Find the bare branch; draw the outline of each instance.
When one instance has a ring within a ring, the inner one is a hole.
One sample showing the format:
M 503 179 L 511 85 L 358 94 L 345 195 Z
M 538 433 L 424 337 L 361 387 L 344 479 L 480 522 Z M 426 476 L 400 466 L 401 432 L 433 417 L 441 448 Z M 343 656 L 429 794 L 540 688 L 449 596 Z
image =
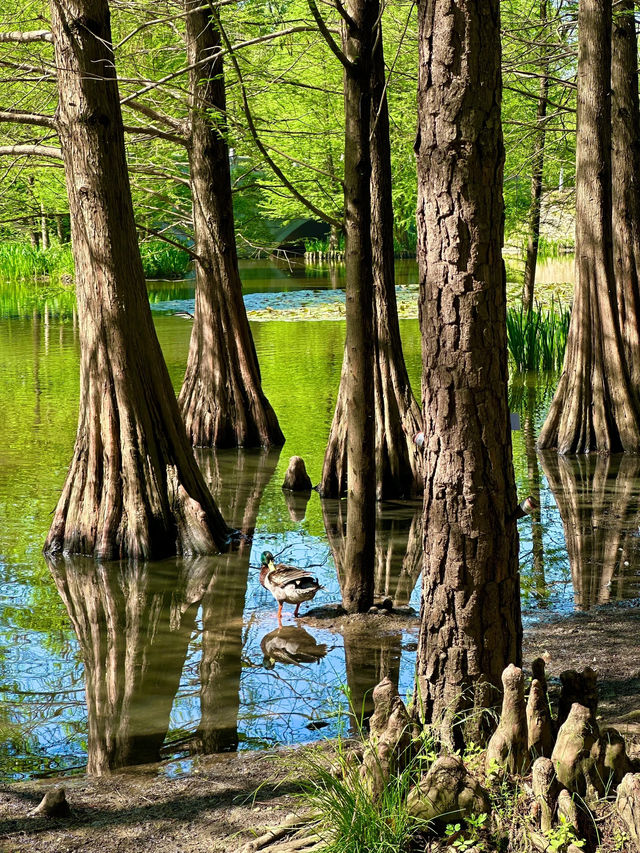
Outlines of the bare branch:
M 128 133 L 141 135 L 149 137 L 161 138 L 162 139 L 182 146 L 186 146 L 186 140 L 183 136 L 174 134 L 152 127 L 131 126 L 124 124 L 124 131 Z
M 145 104 L 139 102 L 135 100 L 128 100 L 126 106 L 152 120 L 170 127 L 179 132 L 183 132 L 183 122 L 159 112 Z
M 140 223 L 136 222 L 136 227 L 140 230 L 152 235 L 173 246 L 178 248 L 188 254 L 193 259 L 197 261 L 202 261 L 199 255 L 188 247 L 165 236 L 161 231 L 141 225 Z
M 0 42 L 26 43 L 41 42 L 52 42 L 52 35 L 50 31 L 42 30 L 41 31 L 9 32 L 0 32 Z
M 0 122 L 6 122 L 20 124 L 27 124 L 45 127 L 56 130 L 56 123 L 54 117 L 41 114 L 34 114 L 19 110 L 9 109 L 4 110 L 0 110 Z
M 333 38 L 331 33 L 317 7 L 315 0 L 307 0 L 308 6 L 320 32 L 331 50 L 348 72 L 352 72 L 354 68 L 353 64 L 342 51 Z
M 33 144 L 17 144 L 15 145 L 0 146 L 0 155 L 27 156 L 42 156 L 52 158 L 59 160 L 63 160 L 62 150 L 56 147 Z

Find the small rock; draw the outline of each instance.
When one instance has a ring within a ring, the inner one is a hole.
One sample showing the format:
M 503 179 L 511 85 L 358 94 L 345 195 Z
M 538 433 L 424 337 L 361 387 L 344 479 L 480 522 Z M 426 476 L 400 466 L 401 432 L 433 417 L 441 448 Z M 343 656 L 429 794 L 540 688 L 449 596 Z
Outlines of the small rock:
M 378 607 L 374 606 L 373 606 L 371 607 L 370 607 L 368 611 L 367 611 L 369 615 L 375 615 L 379 613 Z
M 289 464 L 282 487 L 284 489 L 295 491 L 311 491 L 312 487 L 311 481 L 306 471 L 306 467 L 303 458 L 298 456 L 294 456 L 290 458 Z
M 380 602 L 378 606 L 386 611 L 391 611 L 393 608 L 393 601 L 391 597 L 387 596 Z

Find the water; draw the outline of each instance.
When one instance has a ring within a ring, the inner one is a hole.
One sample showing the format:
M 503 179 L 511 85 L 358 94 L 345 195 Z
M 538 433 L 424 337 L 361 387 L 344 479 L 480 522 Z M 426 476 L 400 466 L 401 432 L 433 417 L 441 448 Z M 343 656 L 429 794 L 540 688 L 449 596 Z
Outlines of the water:
M 78 338 L 71 298 L 46 290 L 39 300 L 26 285 L 0 288 L 0 777 L 20 778 L 86 766 L 94 770 L 168 756 L 305 741 L 351 728 L 345 691 L 358 709 L 371 703 L 369 692 L 383 672 L 397 675 L 402 693 L 411 690 L 416 635 L 411 618 L 379 632 L 334 630 L 335 614 L 303 621 L 297 630 L 286 606 L 285 631 L 278 634 L 274 600 L 258 583 L 260 552 L 268 549 L 284 560 L 311 567 L 324 585 L 312 605 L 329 605 L 340 600 L 335 561 L 340 555 L 338 504 L 322 504 L 315 492 L 307 504 L 287 501 L 280 487 L 290 455 L 303 455 L 313 481 L 318 481 L 340 373 L 344 336 L 342 322 L 262 322 L 252 324 L 266 391 L 278 414 L 288 442 L 282 452 L 199 451 L 200 464 L 228 521 L 255 535 L 232 554 L 189 561 L 175 559 L 136 567 L 117 564 L 102 566 L 83 558 L 46 564 L 41 549 L 72 453 L 78 406 Z M 519 495 L 539 495 L 541 517 L 520 521 L 523 606 L 526 620 L 639 596 L 640 469 L 630 460 L 582 460 L 578 465 L 537 456 L 533 445 L 554 385 L 544 377 L 540 382 L 517 380 L 511 385 L 511 408 L 521 414 L 522 430 L 514 433 L 514 458 Z M 397 604 L 419 607 L 420 505 L 396 502 L 378 507 L 377 593 L 392 596 Z M 175 388 L 182 382 L 191 323 L 167 314 L 154 315 Z M 298 270 L 293 282 L 258 263 L 243 270 L 258 287 L 314 289 Z M 420 341 L 417 320 L 403 320 L 401 329 L 409 372 L 415 389 L 420 383 Z M 192 284 L 151 284 L 151 291 L 178 303 L 191 298 Z M 316 276 L 324 288 L 332 286 L 327 276 Z

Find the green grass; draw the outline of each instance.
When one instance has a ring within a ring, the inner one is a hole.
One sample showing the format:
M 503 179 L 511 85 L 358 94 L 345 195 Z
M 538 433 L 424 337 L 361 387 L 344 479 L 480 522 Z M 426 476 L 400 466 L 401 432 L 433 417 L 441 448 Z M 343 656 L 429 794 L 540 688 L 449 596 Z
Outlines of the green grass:
M 509 355 L 517 371 L 556 371 L 562 368 L 567 341 L 570 317 L 570 310 L 554 304 L 546 311 L 539 306 L 527 313 L 523 306 L 507 309 L 507 339 Z
M 58 280 L 64 277 L 74 277 L 74 267 L 71 244 L 55 244 L 45 250 L 33 247 L 27 243 L 7 242 L 0 245 L 0 277 L 6 281 L 32 280 L 46 278 Z M 171 279 L 180 279 L 185 277 L 190 269 L 191 259 L 188 253 L 160 240 L 153 240 L 141 244 L 140 249 L 146 278 Z

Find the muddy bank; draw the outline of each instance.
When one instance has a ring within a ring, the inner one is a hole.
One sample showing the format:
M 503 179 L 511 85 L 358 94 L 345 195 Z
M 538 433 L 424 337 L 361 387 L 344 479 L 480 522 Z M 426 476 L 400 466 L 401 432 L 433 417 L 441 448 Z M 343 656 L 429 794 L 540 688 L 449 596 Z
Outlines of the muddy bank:
M 290 769 L 296 766 L 296 749 L 280 750 L 274 753 L 243 753 L 236 755 L 199 757 L 136 770 L 100 779 L 81 777 L 12 784 L 0 787 L 0 852 L 23 853 L 36 850 L 45 853 L 112 853 L 153 851 L 157 853 L 231 853 L 295 806 L 295 788 L 285 778 L 282 756 Z M 591 666 L 599 672 L 600 698 L 599 717 L 607 724 L 614 723 L 632 741 L 631 752 L 637 756 L 640 737 L 640 606 L 619 605 L 542 621 L 525 630 L 524 651 L 526 663 L 539 655 L 545 658 L 552 691 L 563 669 Z M 29 816 L 28 811 L 38 803 L 46 790 L 63 783 L 74 815 L 68 821 Z M 316 613 L 316 620 L 342 622 L 337 614 Z M 375 621 L 383 621 L 388 617 L 378 616 Z

